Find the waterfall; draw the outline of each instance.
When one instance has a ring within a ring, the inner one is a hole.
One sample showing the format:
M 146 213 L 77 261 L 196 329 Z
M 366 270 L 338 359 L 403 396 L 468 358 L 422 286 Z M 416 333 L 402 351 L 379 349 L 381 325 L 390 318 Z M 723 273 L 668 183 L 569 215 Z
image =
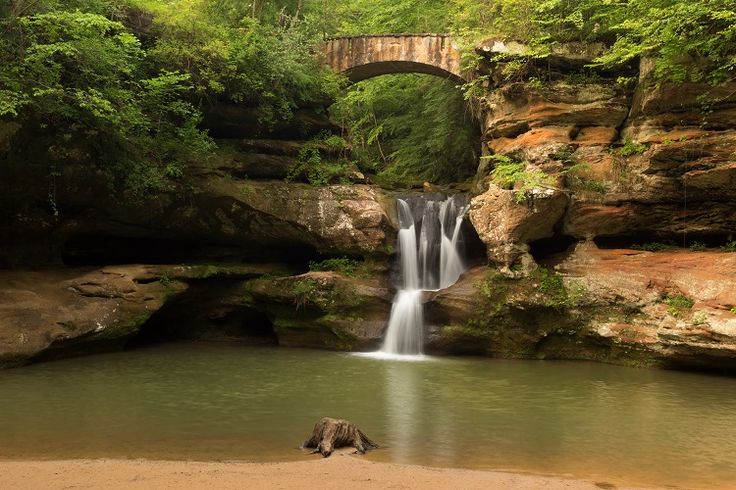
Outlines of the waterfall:
M 401 275 L 401 282 L 393 303 L 384 342 L 380 353 L 391 355 L 418 355 L 422 353 L 424 324 L 423 317 L 423 291 L 443 289 L 455 283 L 465 269 L 460 250 L 462 240 L 461 227 L 467 207 L 467 196 L 457 195 L 441 201 L 422 197 L 398 199 L 397 205 L 400 228 L 398 234 L 398 252 Z

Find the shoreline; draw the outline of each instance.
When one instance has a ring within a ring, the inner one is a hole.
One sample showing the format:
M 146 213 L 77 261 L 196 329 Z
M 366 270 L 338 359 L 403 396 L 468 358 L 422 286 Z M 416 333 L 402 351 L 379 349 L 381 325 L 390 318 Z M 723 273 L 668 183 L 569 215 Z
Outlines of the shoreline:
M 289 489 L 317 488 L 341 490 L 345 488 L 358 489 L 469 489 L 535 489 L 556 490 L 637 489 L 654 487 L 621 486 L 613 482 L 508 472 L 451 468 L 440 468 L 383 462 L 375 462 L 351 455 L 349 451 L 340 451 L 327 458 L 271 463 L 224 461 L 219 462 L 106 459 L 0 461 L 0 486 L 6 489 L 22 489 L 27 490 L 65 488 L 85 489 L 102 488 L 108 490 L 127 489 L 175 488 L 184 490 L 205 488 L 218 489 L 268 488 Z

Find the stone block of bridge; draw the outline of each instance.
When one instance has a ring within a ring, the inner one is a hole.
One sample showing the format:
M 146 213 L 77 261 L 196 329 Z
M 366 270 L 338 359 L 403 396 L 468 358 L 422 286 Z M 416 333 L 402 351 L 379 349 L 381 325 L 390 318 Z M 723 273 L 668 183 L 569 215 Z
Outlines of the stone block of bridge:
M 445 34 L 392 34 L 390 35 L 374 35 L 339 37 L 328 40 L 325 44 L 325 63 L 334 71 L 345 74 L 353 83 L 380 75 L 396 73 L 425 73 L 462 82 L 465 78 L 461 69 L 460 52 L 450 36 Z

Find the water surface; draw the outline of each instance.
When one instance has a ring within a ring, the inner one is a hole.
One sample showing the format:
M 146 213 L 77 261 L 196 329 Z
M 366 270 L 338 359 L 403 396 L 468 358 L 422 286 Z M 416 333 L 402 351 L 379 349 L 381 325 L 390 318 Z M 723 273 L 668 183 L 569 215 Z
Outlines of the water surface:
M 330 352 L 277 348 L 253 348 L 230 344 L 167 344 L 133 351 L 53 362 L 0 372 L 0 459 L 58 459 L 102 457 L 270 461 L 308 458 L 296 449 L 319 418 L 326 415 L 350 419 L 386 448 L 369 454 L 370 459 L 416 464 L 508 470 L 567 475 L 615 482 L 693 487 L 736 487 L 736 379 L 686 373 L 634 369 L 587 363 L 444 358 L 405 362 Z

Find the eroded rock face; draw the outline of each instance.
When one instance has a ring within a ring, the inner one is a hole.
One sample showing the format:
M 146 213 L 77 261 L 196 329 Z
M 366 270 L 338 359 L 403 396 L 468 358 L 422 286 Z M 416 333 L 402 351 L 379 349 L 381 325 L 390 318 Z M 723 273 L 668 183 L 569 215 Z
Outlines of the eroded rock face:
M 436 352 L 455 353 L 469 352 L 504 357 L 582 359 L 645 366 L 708 368 L 736 371 L 736 315 L 731 310 L 736 302 L 736 253 L 678 251 L 644 252 L 625 250 L 600 250 L 591 244 L 584 244 L 555 268 L 555 273 L 533 273 L 523 278 L 509 279 L 486 267 L 470 270 L 456 285 L 435 294 L 429 309 L 433 325 L 430 348 Z M 673 307 L 671 298 L 686 298 L 685 306 Z
M 554 153 L 567 145 L 586 146 L 612 143 L 618 139 L 618 131 L 628 114 L 632 94 L 612 83 L 578 84 L 557 82 L 539 88 L 519 83 L 503 86 L 495 90 L 485 99 L 486 113 L 484 124 L 484 139 L 493 153 L 514 154 L 533 163 L 545 162 Z
M 507 155 L 556 177 L 570 199 L 557 230 L 560 234 L 582 240 L 601 237 L 607 239 L 627 237 L 632 241 L 684 241 L 703 240 L 722 243 L 736 231 L 736 132 L 736 82 L 717 87 L 693 83 L 678 84 L 656 83 L 651 79 L 651 63 L 643 60 L 635 88 L 618 86 L 611 74 L 572 83 L 560 68 L 557 82 L 501 83 L 485 96 L 484 140 L 486 153 Z M 514 254 L 499 253 L 499 237 L 504 237 L 502 249 L 521 250 L 536 236 L 503 232 L 505 220 L 480 220 L 471 213 L 471 220 L 486 236 L 497 235 L 487 241 L 491 261 L 507 266 Z M 490 199 L 487 192 L 475 198 L 486 216 L 503 215 L 520 222 L 528 219 L 529 227 L 519 223 L 518 228 L 541 228 L 537 236 L 549 237 L 549 222 L 539 223 L 540 215 L 532 212 L 524 216 L 501 199 Z M 481 163 L 476 181 L 483 182 L 492 169 Z M 500 231 L 488 230 L 491 223 Z
M 84 188 L 63 197 L 63 214 L 53 220 L 30 209 L 20 211 L 6 221 L 0 220 L 0 232 L 9 238 L 0 245 L 0 263 L 19 266 L 29 263 L 59 262 L 61 257 L 70 256 L 78 263 L 143 262 L 210 260 L 226 257 L 247 259 L 286 260 L 318 253 L 341 255 L 380 255 L 389 253 L 396 235 L 387 213 L 391 201 L 379 188 L 365 185 L 339 185 L 319 187 L 280 181 L 260 181 L 240 180 L 215 172 L 200 176 L 195 186 L 187 191 L 158 195 L 154 201 L 120 201 Z M 84 255 L 93 250 L 98 255 L 93 262 L 87 262 Z
M 472 199 L 468 216 L 480 238 L 486 246 L 489 261 L 508 267 L 529 250 L 527 243 L 539 239 L 553 236 L 555 227 L 565 213 L 568 199 L 564 193 L 551 189 L 536 189 L 530 193 L 524 201 L 520 203 L 515 200 L 515 191 L 501 189 L 490 183 L 488 190 Z
M 0 271 L 0 367 L 19 365 L 37 359 L 119 349 L 138 332 L 138 328 L 161 307 L 168 296 L 185 289 L 185 285 L 177 280 L 163 285 L 150 268 L 142 266 L 116 266 L 91 271 L 75 270 L 33 272 L 29 271 Z
M 280 345 L 336 349 L 341 350 L 371 350 L 379 346 L 388 318 L 392 297 L 385 278 L 380 275 L 369 278 L 350 278 L 335 272 L 310 272 L 302 275 L 277 278 L 265 278 L 252 281 L 246 287 L 251 297 L 248 304 L 267 312 L 271 319 Z

